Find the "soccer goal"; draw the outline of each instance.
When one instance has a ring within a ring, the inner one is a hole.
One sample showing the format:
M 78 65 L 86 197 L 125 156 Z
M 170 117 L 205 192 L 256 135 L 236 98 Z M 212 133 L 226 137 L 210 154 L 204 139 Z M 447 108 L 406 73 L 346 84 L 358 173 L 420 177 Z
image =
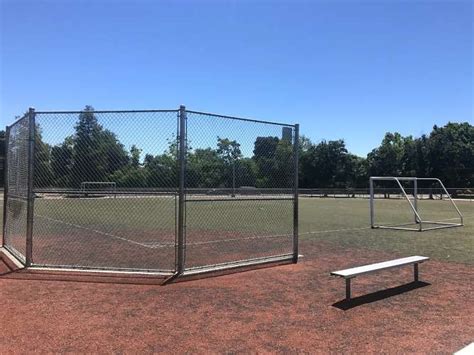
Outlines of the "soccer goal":
M 450 194 L 440 179 L 434 178 L 400 177 L 386 176 L 388 177 L 370 177 L 370 218 L 371 228 L 392 229 L 414 231 L 422 231 L 463 226 L 463 216 Z
M 85 181 L 87 182 L 83 182 L 82 181 L 80 191 L 84 194 L 85 198 L 91 194 L 98 195 L 112 195 L 116 198 L 116 182 L 103 182 Z

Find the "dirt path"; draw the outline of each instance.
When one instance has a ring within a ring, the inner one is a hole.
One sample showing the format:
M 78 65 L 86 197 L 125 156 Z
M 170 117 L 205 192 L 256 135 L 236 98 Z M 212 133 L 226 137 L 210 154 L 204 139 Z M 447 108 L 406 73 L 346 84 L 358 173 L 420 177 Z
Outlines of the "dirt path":
M 469 265 L 431 261 L 420 266 L 420 278 L 427 283 L 405 285 L 412 280 L 412 268 L 392 270 L 354 279 L 353 285 L 354 298 L 359 296 L 350 308 L 339 302 L 344 296 L 344 280 L 328 277 L 328 271 L 348 266 L 379 261 L 398 256 L 393 254 L 363 250 L 341 251 L 330 245 L 319 242 L 304 241 L 302 247 L 305 256 L 299 264 L 282 266 L 199 280 L 177 283 L 162 287 L 149 280 L 137 280 L 146 284 L 126 284 L 116 280 L 40 275 L 22 272 L 9 273 L 6 266 L 0 264 L 0 319 L 2 326 L 0 334 L 0 352 L 108 352 L 112 351 L 139 352 L 298 352 L 325 353 L 329 352 L 378 353 L 434 352 L 451 353 L 474 341 L 474 289 L 474 269 Z

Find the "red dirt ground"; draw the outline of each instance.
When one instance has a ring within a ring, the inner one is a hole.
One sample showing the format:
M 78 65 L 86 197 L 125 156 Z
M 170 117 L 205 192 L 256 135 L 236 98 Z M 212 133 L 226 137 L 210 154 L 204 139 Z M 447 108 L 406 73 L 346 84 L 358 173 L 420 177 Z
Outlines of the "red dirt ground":
M 344 280 L 328 276 L 329 271 L 355 265 L 386 260 L 400 255 L 364 250 L 341 250 L 332 245 L 313 241 L 301 241 L 304 256 L 300 263 L 160 286 L 161 280 L 38 274 L 30 271 L 12 271 L 0 262 L 0 319 L 2 326 L 0 333 L 0 352 L 199 352 L 233 352 L 386 353 L 453 353 L 474 340 L 474 289 L 474 274 L 472 265 L 430 261 L 420 266 L 420 278 L 427 283 L 405 284 L 412 280 L 412 268 L 395 269 L 357 278 L 353 281 L 354 302 L 349 305 L 339 302 L 344 296 Z

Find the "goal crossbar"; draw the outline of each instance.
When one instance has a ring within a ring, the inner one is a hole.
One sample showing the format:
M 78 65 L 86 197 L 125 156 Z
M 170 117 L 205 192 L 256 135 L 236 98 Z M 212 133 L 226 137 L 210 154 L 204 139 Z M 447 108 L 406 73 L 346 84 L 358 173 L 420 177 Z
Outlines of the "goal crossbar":
M 425 231 L 446 228 L 459 227 L 464 225 L 463 220 L 463 216 L 453 199 L 440 179 L 436 178 L 401 177 L 385 176 L 386 177 L 374 176 L 369 178 L 370 198 L 370 218 L 371 228 L 417 231 Z M 374 182 L 377 181 L 395 181 L 400 189 L 404 198 L 408 203 L 414 215 L 416 227 L 411 228 L 406 226 L 413 224 L 409 223 L 394 225 L 383 225 L 375 223 L 375 208 L 374 203 L 375 199 Z M 456 212 L 460 220 L 460 223 L 451 223 L 440 221 L 435 221 L 423 220 L 420 215 L 418 209 L 418 181 L 431 181 L 439 183 L 439 184 Z M 401 181 L 408 181 L 413 182 L 413 202 L 411 201 L 402 184 Z M 432 227 L 423 227 L 427 224 L 436 225 Z

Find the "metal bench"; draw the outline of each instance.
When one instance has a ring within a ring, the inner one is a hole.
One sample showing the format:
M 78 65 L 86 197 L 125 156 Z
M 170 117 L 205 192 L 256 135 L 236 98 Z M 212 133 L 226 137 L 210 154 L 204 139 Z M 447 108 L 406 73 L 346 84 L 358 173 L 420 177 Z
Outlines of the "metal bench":
M 381 270 L 413 264 L 414 266 L 414 279 L 416 283 L 419 277 L 418 270 L 418 264 L 422 263 L 425 261 L 429 260 L 429 257 L 421 256 L 412 256 L 368 265 L 366 265 L 343 270 L 336 271 L 329 273 L 333 276 L 344 277 L 346 281 L 346 300 L 351 300 L 351 279 L 359 275 L 375 272 Z

